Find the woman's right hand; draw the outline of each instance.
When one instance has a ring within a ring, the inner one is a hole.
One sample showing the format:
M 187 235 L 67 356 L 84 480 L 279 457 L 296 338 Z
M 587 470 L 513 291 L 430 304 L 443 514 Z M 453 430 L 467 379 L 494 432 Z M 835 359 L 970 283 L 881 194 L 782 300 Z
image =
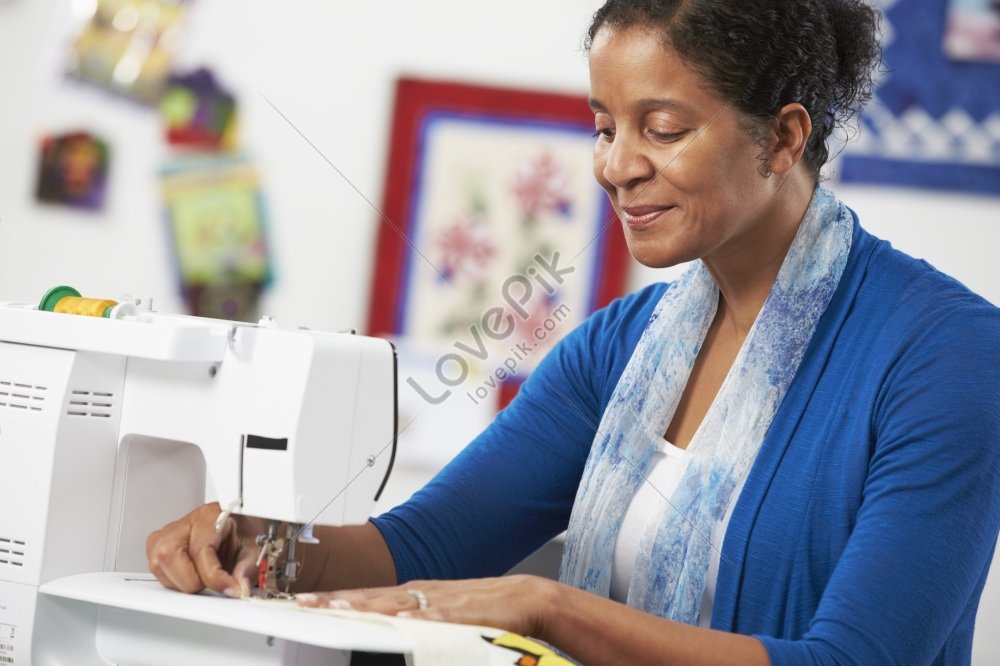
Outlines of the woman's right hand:
M 240 516 L 230 516 L 217 533 L 216 521 L 222 510 L 217 502 L 203 505 L 177 520 L 150 534 L 146 543 L 146 552 L 150 570 L 164 587 L 188 593 L 196 593 L 207 588 L 231 597 L 242 597 L 250 595 L 250 578 L 255 570 L 255 563 L 259 550 L 254 543 L 257 525 L 252 525 L 253 521 Z

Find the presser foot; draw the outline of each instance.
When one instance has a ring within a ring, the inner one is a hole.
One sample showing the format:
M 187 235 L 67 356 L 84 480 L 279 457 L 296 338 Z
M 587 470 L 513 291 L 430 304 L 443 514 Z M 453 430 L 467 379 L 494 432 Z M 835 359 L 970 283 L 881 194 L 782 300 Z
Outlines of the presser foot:
M 284 537 L 279 536 L 279 522 L 270 521 L 267 533 L 256 536 L 256 542 L 261 548 L 256 563 L 258 573 L 257 586 L 252 596 L 265 599 L 295 599 L 294 594 L 289 592 L 292 584 L 298 578 L 299 564 L 296 558 L 295 542 L 297 525 L 286 525 Z M 284 563 L 279 565 L 278 561 L 284 554 Z
M 293 600 L 296 598 L 295 594 L 275 589 L 270 589 L 254 588 L 251 594 L 252 598 L 267 600 Z

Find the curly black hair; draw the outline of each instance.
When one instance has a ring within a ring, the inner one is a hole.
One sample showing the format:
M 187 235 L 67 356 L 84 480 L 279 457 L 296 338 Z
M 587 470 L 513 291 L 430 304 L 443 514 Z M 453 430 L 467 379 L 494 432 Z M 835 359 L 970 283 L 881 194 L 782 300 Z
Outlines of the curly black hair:
M 826 140 L 836 127 L 847 127 L 850 120 L 870 100 L 877 68 L 881 62 L 878 12 L 861 0 L 635 0 L 609 0 L 595 14 L 584 46 L 588 50 L 601 27 L 623 28 L 640 27 L 661 32 L 665 45 L 673 49 L 724 99 L 733 100 L 734 106 L 753 118 L 769 118 L 786 103 L 799 102 L 809 113 L 813 126 L 802 160 L 816 178 L 829 157 Z M 754 134 L 754 125 L 747 127 Z

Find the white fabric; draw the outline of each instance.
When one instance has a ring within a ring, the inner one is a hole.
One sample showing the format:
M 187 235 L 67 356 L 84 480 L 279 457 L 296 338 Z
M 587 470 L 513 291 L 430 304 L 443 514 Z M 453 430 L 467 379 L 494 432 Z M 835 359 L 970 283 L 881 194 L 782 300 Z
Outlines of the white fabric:
M 611 599 L 624 603 L 627 599 L 629 586 L 640 541 L 649 521 L 659 515 L 676 489 L 686 468 L 690 454 L 668 442 L 664 441 L 662 448 L 655 453 L 645 474 L 645 482 L 640 485 L 626 512 L 616 540 L 612 561 L 611 583 L 609 594 Z

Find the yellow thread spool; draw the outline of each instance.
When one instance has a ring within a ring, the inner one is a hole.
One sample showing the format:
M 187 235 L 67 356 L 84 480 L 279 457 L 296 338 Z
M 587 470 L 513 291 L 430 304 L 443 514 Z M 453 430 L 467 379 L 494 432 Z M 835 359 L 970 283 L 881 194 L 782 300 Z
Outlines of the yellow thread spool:
M 62 313 L 101 317 L 107 316 L 106 313 L 113 307 L 117 305 L 117 301 L 106 299 L 66 296 L 59 300 L 56 305 L 54 311 Z
M 117 301 L 106 299 L 84 298 L 77 290 L 67 286 L 59 286 L 51 289 L 44 295 L 39 305 L 38 310 L 97 317 L 109 317 L 112 309 L 118 305 Z

